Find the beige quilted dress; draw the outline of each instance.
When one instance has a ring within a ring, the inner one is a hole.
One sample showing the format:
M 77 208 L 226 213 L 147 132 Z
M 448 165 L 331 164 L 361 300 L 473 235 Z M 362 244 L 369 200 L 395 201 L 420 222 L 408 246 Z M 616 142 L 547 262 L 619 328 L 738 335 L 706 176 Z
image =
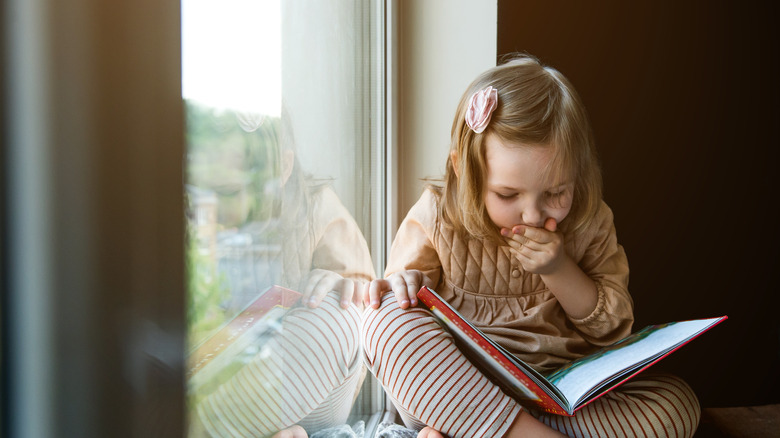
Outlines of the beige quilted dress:
M 437 195 L 428 188 L 410 211 L 400 227 L 393 243 L 385 276 L 404 269 L 418 269 L 428 275 L 436 285 L 435 290 L 470 321 L 518 357 L 544 373 L 592 351 L 598 346 L 612 343 L 629 334 L 633 320 L 633 303 L 627 289 L 629 269 L 624 249 L 618 244 L 611 209 L 603 202 L 594 220 L 577 237 L 567 231 L 565 219 L 561 224 L 567 252 L 596 283 L 599 295 L 596 309 L 586 319 L 569 318 L 538 274 L 527 273 L 510 253 L 509 248 L 458 234 L 439 220 Z

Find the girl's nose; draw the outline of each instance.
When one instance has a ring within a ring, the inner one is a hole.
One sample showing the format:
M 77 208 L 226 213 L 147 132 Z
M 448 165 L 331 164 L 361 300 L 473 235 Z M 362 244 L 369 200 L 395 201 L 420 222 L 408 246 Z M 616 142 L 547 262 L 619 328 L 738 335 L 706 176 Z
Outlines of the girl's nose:
M 543 226 L 543 216 L 541 210 L 536 206 L 529 206 L 523 209 L 522 216 L 522 223 L 531 226 L 535 227 L 539 227 Z

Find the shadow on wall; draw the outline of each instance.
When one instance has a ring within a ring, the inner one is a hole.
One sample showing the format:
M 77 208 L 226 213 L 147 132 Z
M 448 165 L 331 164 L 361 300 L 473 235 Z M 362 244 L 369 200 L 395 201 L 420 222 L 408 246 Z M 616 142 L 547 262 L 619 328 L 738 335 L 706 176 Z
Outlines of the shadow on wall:
M 709 336 L 698 339 L 657 366 L 656 370 L 677 373 L 694 387 L 703 406 L 759 405 L 780 402 L 780 329 L 776 281 L 770 281 L 779 263 L 776 249 L 780 242 L 773 214 L 777 182 L 772 176 L 778 161 L 778 62 L 778 34 L 769 5 L 742 5 L 723 2 L 644 2 L 639 4 L 611 1 L 592 4 L 536 2 L 498 1 L 498 55 L 524 50 L 560 70 L 572 81 L 588 108 L 603 164 L 606 202 L 613 208 L 619 237 L 631 261 L 631 290 L 636 306 L 636 327 L 673 320 L 726 315 L 731 318 Z M 750 382 L 738 382 L 736 376 L 750 376 Z

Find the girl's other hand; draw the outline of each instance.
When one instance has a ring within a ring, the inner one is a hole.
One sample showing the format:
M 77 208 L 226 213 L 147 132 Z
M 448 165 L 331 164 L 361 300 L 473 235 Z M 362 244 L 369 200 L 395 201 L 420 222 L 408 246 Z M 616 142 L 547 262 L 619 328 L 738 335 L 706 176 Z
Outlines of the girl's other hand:
M 313 269 L 304 280 L 301 288 L 302 298 L 302 303 L 311 308 L 316 308 L 328 293 L 335 291 L 339 293 L 341 298 L 341 308 L 347 308 L 352 301 L 359 305 L 363 288 L 361 284 L 331 271 L 320 269 Z
M 392 290 L 397 298 L 400 308 L 405 309 L 417 305 L 416 294 L 422 286 L 432 287 L 433 285 L 429 277 L 419 270 L 407 270 L 392 274 L 384 279 L 373 280 L 370 284 L 365 299 L 367 305 L 375 309 L 379 308 L 381 297 L 384 293 Z
M 548 218 L 545 222 L 543 228 L 520 225 L 516 225 L 512 229 L 502 228 L 501 233 L 505 238 L 510 248 L 511 253 L 517 258 L 525 271 L 542 275 L 554 273 L 565 258 L 563 234 L 557 231 L 557 224 L 554 218 Z

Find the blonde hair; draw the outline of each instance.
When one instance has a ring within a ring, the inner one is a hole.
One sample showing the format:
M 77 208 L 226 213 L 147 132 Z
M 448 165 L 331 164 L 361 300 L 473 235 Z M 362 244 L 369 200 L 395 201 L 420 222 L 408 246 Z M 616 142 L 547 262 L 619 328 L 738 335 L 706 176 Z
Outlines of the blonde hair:
M 485 206 L 484 197 L 487 169 L 485 157 L 485 140 L 491 134 L 508 143 L 519 143 L 533 147 L 553 147 L 553 157 L 544 173 L 545 177 L 557 182 L 563 177 L 571 178 L 574 188 L 571 210 L 564 221 L 567 230 L 579 231 L 592 219 L 600 205 L 602 194 L 601 174 L 591 128 L 583 104 L 569 81 L 557 70 L 543 65 L 534 57 L 518 53 L 502 64 L 483 73 L 472 82 L 460 100 L 453 124 L 451 136 L 451 152 L 456 153 L 457 159 L 454 164 L 450 155 L 447 160 L 444 186 L 439 189 L 441 196 L 440 208 L 443 221 L 458 230 L 483 238 L 499 239 L 497 228 L 490 219 Z M 491 85 L 498 90 L 498 104 L 485 131 L 479 134 L 470 129 L 464 120 L 471 95 Z

